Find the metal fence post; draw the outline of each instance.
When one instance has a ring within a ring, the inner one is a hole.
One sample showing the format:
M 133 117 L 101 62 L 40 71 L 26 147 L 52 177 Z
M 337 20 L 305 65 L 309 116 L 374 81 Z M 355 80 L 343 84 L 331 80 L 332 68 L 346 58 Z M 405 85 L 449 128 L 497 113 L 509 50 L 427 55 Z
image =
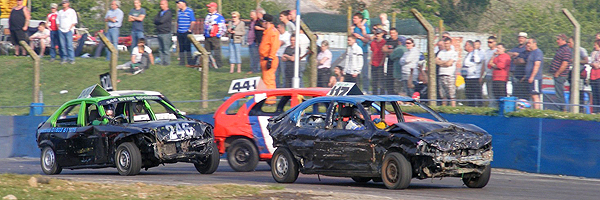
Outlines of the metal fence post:
M 567 9 L 563 9 L 562 11 L 569 20 L 574 26 L 574 35 L 573 60 L 572 64 L 573 66 L 571 76 L 571 81 L 570 104 L 573 104 L 571 111 L 573 113 L 579 113 L 579 108 L 578 103 L 579 105 L 580 93 L 579 94 L 580 85 L 579 83 L 580 79 L 580 25 L 576 19 L 573 16 Z
M 353 16 L 352 11 L 352 7 L 350 6 L 348 6 L 348 10 L 347 23 L 348 35 L 351 35 L 353 32 L 352 27 L 351 29 L 352 25 L 352 20 Z
M 104 34 L 98 34 L 101 40 L 111 53 L 111 59 L 109 64 L 111 79 L 111 83 L 114 91 L 117 91 L 117 81 L 118 79 L 117 74 L 117 70 L 116 68 L 118 56 L 118 51 L 114 45 L 108 40 Z
M 437 74 L 436 73 L 434 46 L 435 31 L 432 25 L 423 17 L 419 11 L 415 9 L 411 9 L 411 11 L 416 18 L 427 31 L 427 41 L 428 45 L 427 50 L 427 60 L 429 77 L 428 84 L 428 98 L 431 100 L 437 100 L 437 93 L 436 86 L 437 88 L 436 78 Z M 430 101 L 428 105 L 433 106 L 437 104 L 436 101 Z
M 192 34 L 189 34 L 187 37 L 196 48 L 201 53 L 202 59 L 202 69 L 201 98 L 202 100 L 208 100 L 208 79 L 210 52 L 209 52 L 196 40 Z M 203 101 L 202 104 L 202 108 L 208 108 L 208 103 L 207 101 Z

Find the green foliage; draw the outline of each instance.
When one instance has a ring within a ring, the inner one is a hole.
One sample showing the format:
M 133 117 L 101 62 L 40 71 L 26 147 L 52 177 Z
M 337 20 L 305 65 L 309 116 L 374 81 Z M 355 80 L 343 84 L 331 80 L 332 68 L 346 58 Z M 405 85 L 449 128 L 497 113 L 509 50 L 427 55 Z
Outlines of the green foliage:
M 475 30 L 479 20 L 478 16 L 487 10 L 488 6 L 490 6 L 490 0 L 462 0 L 457 2 L 453 0 L 439 0 L 439 17 L 444 20 L 444 23 L 454 30 L 469 31 Z
M 261 6 L 266 12 L 267 13 L 275 17 L 276 21 L 279 21 L 279 13 L 282 11 L 288 9 L 282 5 L 276 3 L 271 1 L 263 1 L 262 3 L 261 1 Z
M 436 25 L 438 23 L 434 23 L 441 19 L 439 15 L 441 7 L 438 1 L 432 0 L 396 0 L 396 3 L 393 4 L 393 8 L 398 9 L 401 11 L 398 16 L 399 18 L 410 19 L 414 17 L 410 10 L 414 8 L 418 10 L 432 25 Z

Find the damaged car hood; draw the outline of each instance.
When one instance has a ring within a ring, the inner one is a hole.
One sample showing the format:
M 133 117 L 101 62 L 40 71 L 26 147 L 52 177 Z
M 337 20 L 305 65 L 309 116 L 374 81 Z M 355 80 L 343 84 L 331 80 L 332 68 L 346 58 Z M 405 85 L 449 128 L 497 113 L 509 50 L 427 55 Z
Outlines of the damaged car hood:
M 421 121 L 417 122 L 397 123 L 387 129 L 391 133 L 402 132 L 406 132 L 422 140 L 428 144 L 442 151 L 448 151 L 460 149 L 478 149 L 490 143 L 492 139 L 492 136 L 482 129 L 474 125 L 470 124 L 443 122 L 426 122 Z

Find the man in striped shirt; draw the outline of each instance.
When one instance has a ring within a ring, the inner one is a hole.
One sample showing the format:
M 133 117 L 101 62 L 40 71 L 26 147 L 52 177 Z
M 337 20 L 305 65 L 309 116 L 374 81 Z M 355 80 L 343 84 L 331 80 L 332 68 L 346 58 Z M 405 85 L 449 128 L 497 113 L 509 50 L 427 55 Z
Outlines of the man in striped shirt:
M 191 44 L 187 36 L 192 33 L 193 27 L 192 21 L 196 21 L 195 17 L 194 12 L 191 8 L 187 7 L 187 3 L 186 0 L 178 0 L 177 3 L 178 10 L 177 21 L 177 39 L 179 46 L 179 56 L 180 60 L 179 65 L 185 65 L 189 67 L 193 67 L 194 63 L 193 59 L 191 55 Z M 187 65 L 185 64 L 187 59 Z
M 557 99 L 557 103 L 565 103 L 564 90 L 564 85 L 567 80 L 568 75 L 570 70 L 569 67 L 572 61 L 572 53 L 570 48 L 568 47 L 567 42 L 568 38 L 565 34 L 561 34 L 556 37 L 556 41 L 559 47 L 554 57 L 550 66 L 550 73 L 552 73 L 554 78 L 554 86 L 556 93 Z M 559 106 L 564 112 L 565 110 L 565 106 Z

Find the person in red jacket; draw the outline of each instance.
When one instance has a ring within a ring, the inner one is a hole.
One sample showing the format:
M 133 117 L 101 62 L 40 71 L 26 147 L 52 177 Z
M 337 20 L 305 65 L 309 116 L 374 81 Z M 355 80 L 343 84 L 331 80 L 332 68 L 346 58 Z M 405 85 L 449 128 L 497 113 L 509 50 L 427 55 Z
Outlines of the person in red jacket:
M 591 63 L 592 69 L 590 73 L 590 84 L 592 88 L 592 99 L 593 105 L 600 105 L 600 39 L 594 42 L 594 50 L 591 54 L 590 65 Z M 600 113 L 600 108 L 595 107 L 594 109 L 593 107 L 593 113 Z
M 510 64 L 511 60 L 510 56 L 506 52 L 505 44 L 501 43 L 497 45 L 497 50 L 494 56 L 488 65 L 488 68 L 493 70 L 492 74 L 493 86 L 493 92 L 495 96 L 499 98 L 507 96 L 506 85 L 508 78 L 508 74 L 510 70 Z
M 370 44 L 371 49 L 372 53 L 371 66 L 371 70 L 372 78 L 371 78 L 373 90 L 373 94 L 378 95 L 385 93 L 386 88 L 383 88 L 382 82 L 384 79 L 384 74 L 383 65 L 385 60 L 385 56 L 383 52 L 383 47 L 386 43 L 386 40 L 384 39 L 385 31 L 381 29 L 375 29 L 375 38 Z
M 275 74 L 277 69 L 279 61 L 277 56 L 277 52 L 280 46 L 279 33 L 274 27 L 273 22 L 274 17 L 268 14 L 264 14 L 263 19 L 265 21 L 264 26 L 266 28 L 263 33 L 262 40 L 259 47 L 259 54 L 261 58 L 260 65 L 261 63 L 262 77 L 263 81 L 267 89 L 276 89 Z M 276 103 L 269 99 L 266 103 Z

